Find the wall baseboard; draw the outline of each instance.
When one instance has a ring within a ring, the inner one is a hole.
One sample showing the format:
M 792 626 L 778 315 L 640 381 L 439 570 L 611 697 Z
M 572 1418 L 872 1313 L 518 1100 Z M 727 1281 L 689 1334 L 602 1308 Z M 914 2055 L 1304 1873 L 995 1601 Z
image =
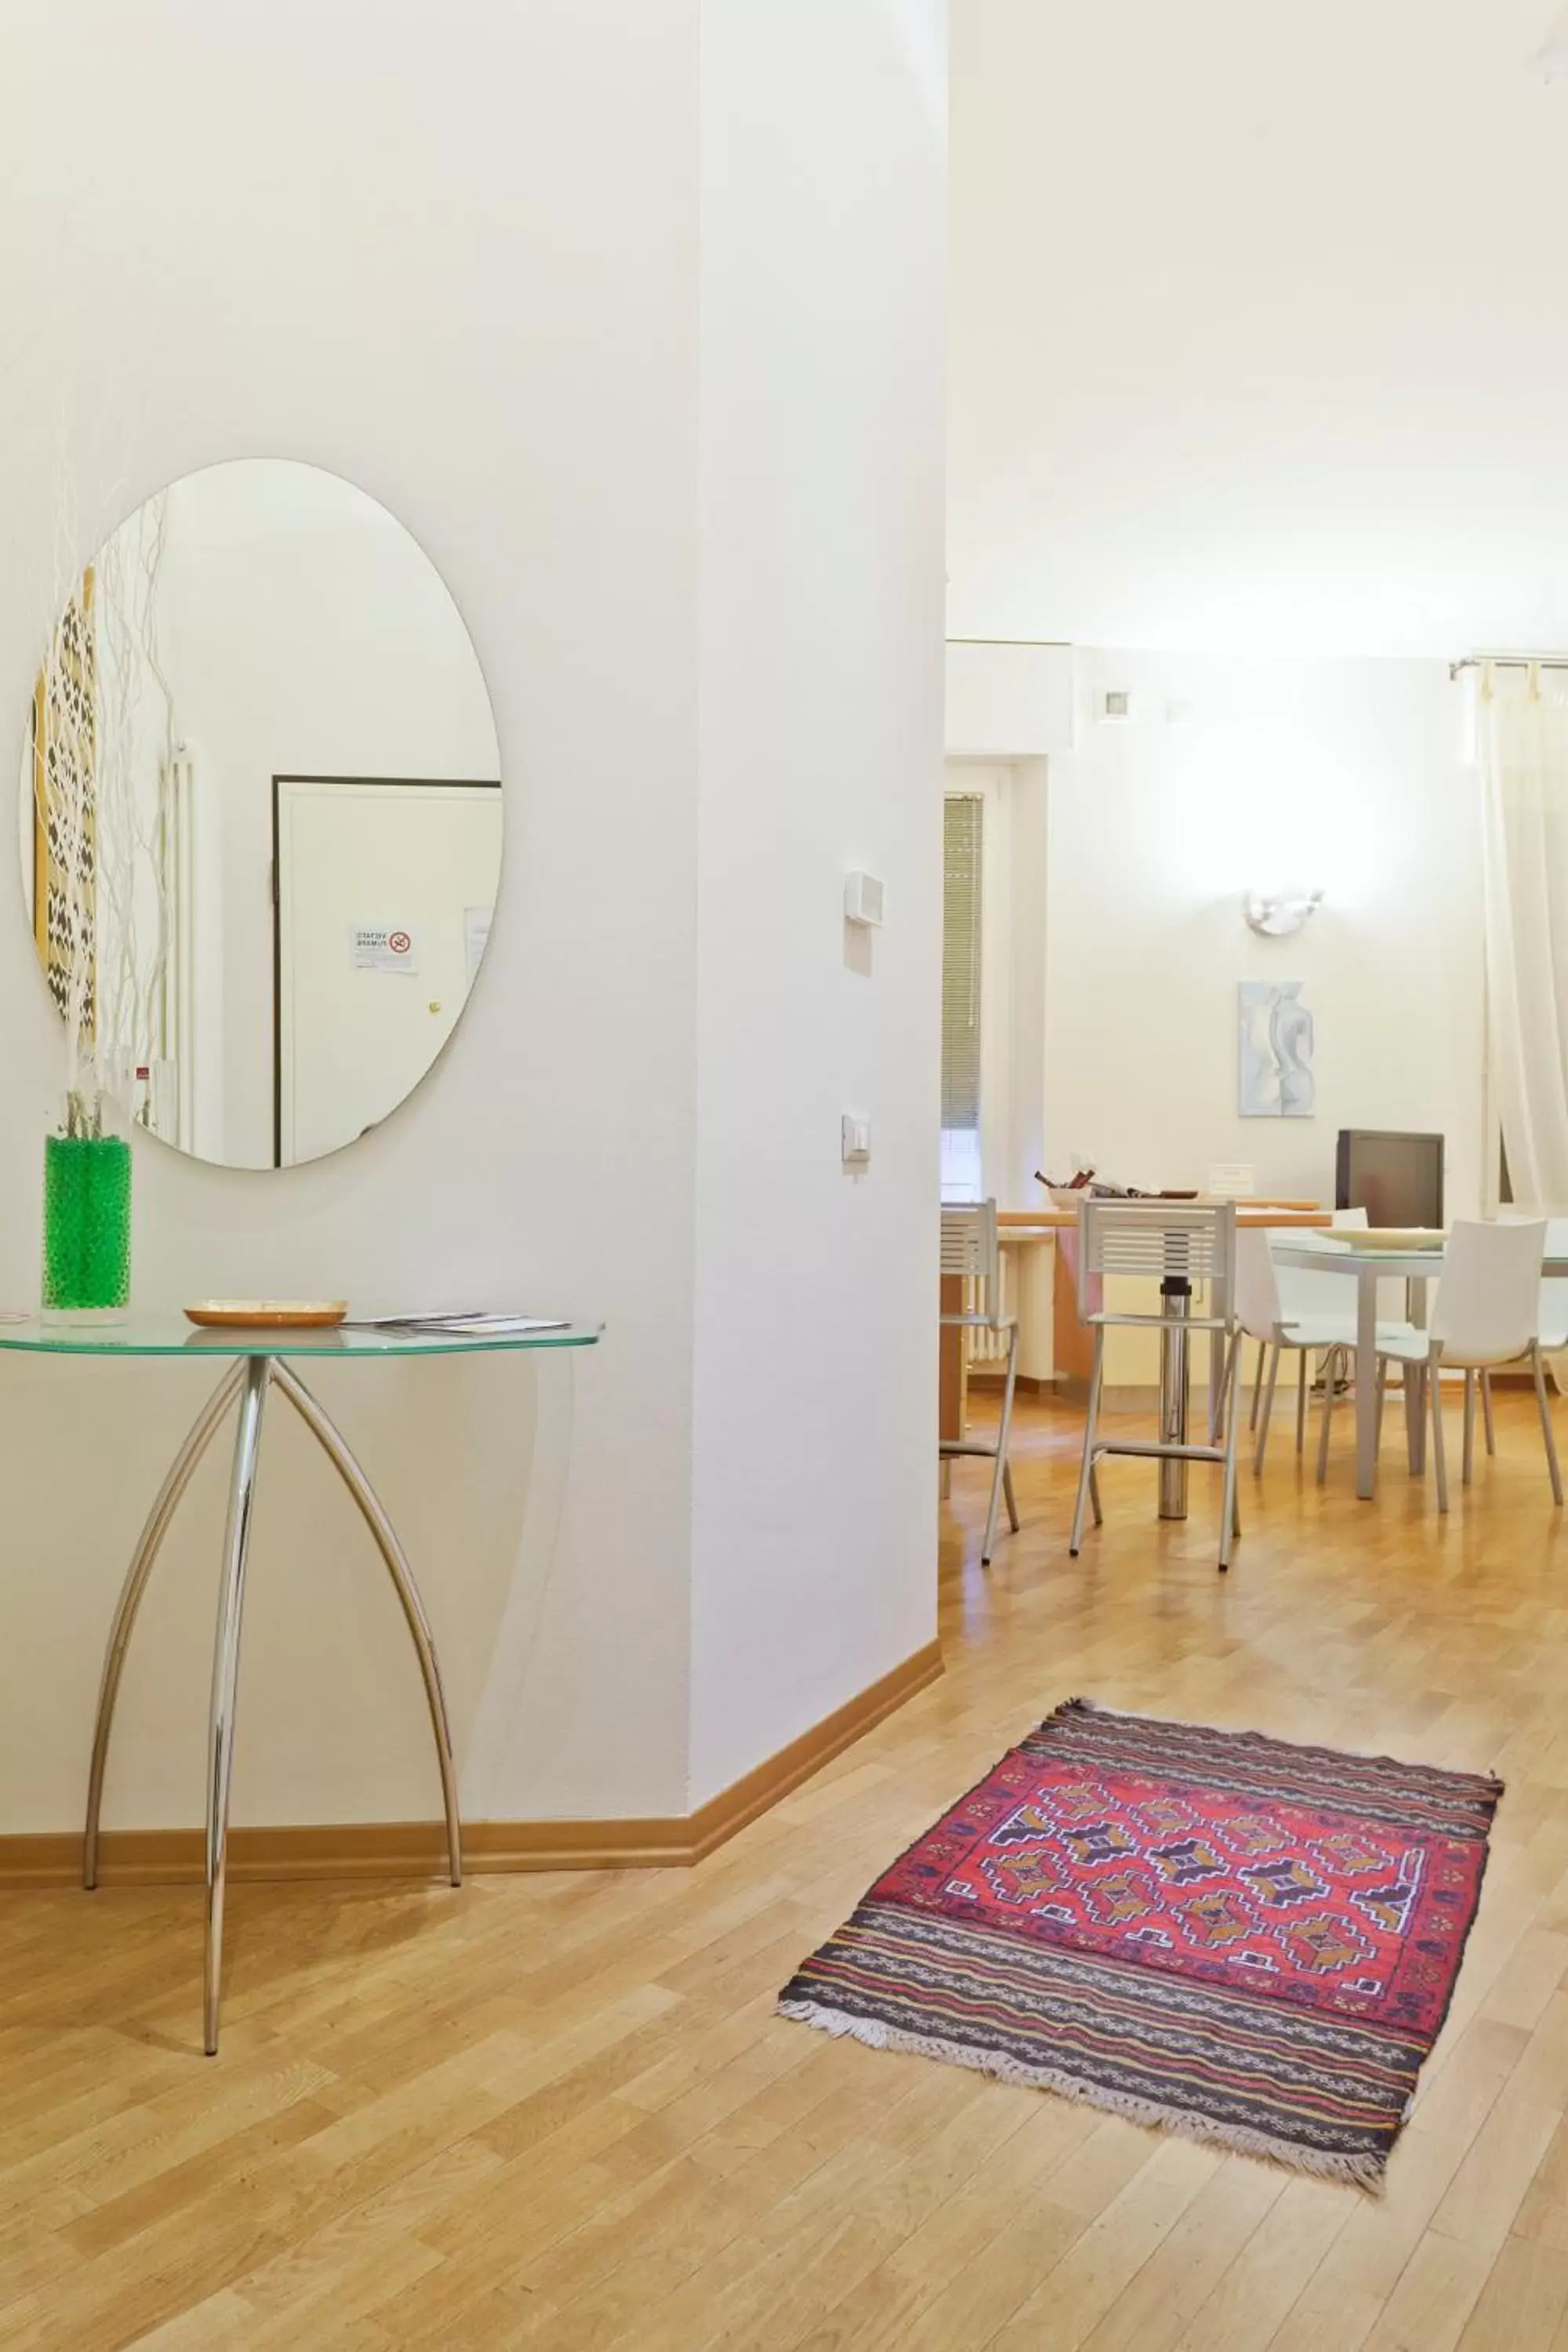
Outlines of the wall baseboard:
M 934 1640 L 687 1817 L 469 1822 L 463 1830 L 464 1867 L 471 1873 L 688 1866 L 699 1863 L 942 1674 L 941 1643 Z M 236 1881 L 438 1879 L 446 1876 L 441 1824 L 431 1822 L 236 1827 L 229 1832 L 228 1875 Z M 205 1872 L 205 1832 L 183 1829 L 105 1831 L 100 1838 L 100 1884 L 116 1885 L 200 1884 Z M 82 1841 L 79 1832 L 0 1834 L 0 1889 L 79 1885 Z

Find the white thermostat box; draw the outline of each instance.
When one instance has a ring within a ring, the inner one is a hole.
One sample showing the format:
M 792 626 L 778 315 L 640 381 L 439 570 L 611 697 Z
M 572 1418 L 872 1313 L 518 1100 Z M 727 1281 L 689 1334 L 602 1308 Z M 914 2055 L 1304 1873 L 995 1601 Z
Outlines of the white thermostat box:
M 884 911 L 884 885 L 879 877 L 861 872 L 853 872 L 845 878 L 845 916 L 850 921 L 874 927 L 882 925 Z

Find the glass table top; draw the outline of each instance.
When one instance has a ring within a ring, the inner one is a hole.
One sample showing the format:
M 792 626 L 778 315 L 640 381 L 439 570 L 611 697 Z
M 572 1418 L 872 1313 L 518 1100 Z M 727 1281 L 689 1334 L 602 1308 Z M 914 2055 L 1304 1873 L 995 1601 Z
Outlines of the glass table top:
M 1331 1234 L 1315 1244 L 1286 1239 L 1275 1233 L 1270 1237 L 1270 1255 L 1293 1268 L 1338 1273 L 1373 1269 L 1380 1276 L 1405 1275 L 1415 1278 L 1441 1274 L 1446 1255 L 1441 1243 L 1420 1250 L 1358 1248 L 1336 1242 Z M 1542 1277 L 1554 1280 L 1568 1278 L 1568 1257 L 1549 1251 L 1542 1260 Z
M 602 1337 L 603 1325 L 575 1324 L 530 1331 L 464 1333 L 430 1328 L 386 1330 L 345 1325 L 324 1328 L 197 1328 L 179 1311 L 132 1311 L 119 1321 L 93 1323 L 0 1314 L 0 1349 L 65 1355 L 116 1357 L 190 1357 L 311 1356 L 354 1360 L 590 1347 Z
M 1373 1266 L 1381 1274 L 1428 1274 L 1441 1269 L 1444 1255 L 1441 1244 L 1419 1250 L 1357 1248 L 1325 1241 L 1315 1245 L 1271 1239 L 1271 1255 L 1285 1264 L 1311 1270 L 1342 1273 Z

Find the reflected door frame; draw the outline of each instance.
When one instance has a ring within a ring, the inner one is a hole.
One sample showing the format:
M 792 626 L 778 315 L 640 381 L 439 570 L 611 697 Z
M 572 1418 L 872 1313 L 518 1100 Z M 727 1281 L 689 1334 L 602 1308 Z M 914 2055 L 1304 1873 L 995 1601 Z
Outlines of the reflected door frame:
M 492 790 L 500 793 L 502 787 L 500 778 L 468 778 L 321 774 L 311 772 L 275 772 L 271 780 L 271 866 L 270 870 L 272 976 L 272 1165 L 279 1169 L 287 1164 L 283 1159 L 282 912 L 280 824 L 282 790 L 289 785 L 322 785 L 338 788 L 443 790 Z

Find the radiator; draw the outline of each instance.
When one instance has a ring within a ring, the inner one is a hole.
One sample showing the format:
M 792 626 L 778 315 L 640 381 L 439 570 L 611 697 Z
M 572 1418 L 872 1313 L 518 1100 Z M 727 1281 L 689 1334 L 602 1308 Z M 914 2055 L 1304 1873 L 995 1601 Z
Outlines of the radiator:
M 1005 1368 L 1008 1349 L 1007 1333 L 971 1328 L 964 1332 L 966 1362 L 975 1369 Z M 1005 1315 L 1016 1311 L 1016 1272 L 1011 1252 L 1004 1250 L 1000 1255 L 1000 1309 Z M 983 1285 L 968 1279 L 964 1285 L 963 1312 L 978 1312 L 984 1307 Z

